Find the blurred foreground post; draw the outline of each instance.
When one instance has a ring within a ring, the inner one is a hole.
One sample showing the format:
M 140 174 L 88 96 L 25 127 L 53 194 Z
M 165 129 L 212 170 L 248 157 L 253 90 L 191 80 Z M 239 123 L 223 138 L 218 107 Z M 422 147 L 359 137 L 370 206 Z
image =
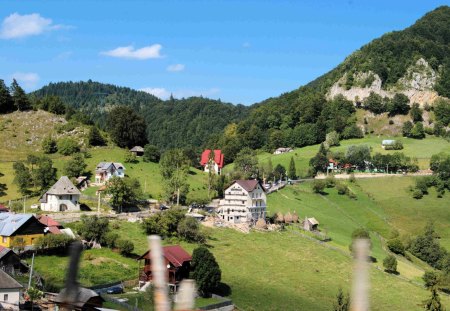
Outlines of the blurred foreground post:
M 164 264 L 163 254 L 162 249 L 161 242 L 161 238 L 156 235 L 151 235 L 149 238 L 151 261 L 152 277 L 154 289 L 154 295 L 155 311 L 170 311 L 170 302 L 168 296 L 168 287 L 166 278 L 167 274 L 166 271 L 167 269 Z
M 355 257 L 353 276 L 353 283 L 351 299 L 351 311 L 368 311 L 369 309 L 368 293 L 369 287 L 368 265 L 369 245 L 369 240 L 365 239 L 358 239 L 353 242 L 353 246 Z
M 174 310 L 181 311 L 193 310 L 195 303 L 195 294 L 196 290 L 195 285 L 195 280 L 186 279 L 181 282 L 181 283 L 180 287 L 178 291 L 176 304 Z

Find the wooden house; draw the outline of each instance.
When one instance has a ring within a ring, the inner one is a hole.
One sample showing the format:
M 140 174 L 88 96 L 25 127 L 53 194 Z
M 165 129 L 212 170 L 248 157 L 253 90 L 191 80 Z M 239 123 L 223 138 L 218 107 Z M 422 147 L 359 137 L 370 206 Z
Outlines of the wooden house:
M 22 214 L 0 213 L 0 246 L 11 248 L 22 248 L 27 249 L 32 247 L 38 238 L 44 236 L 46 227 L 31 214 Z
M 11 249 L 6 247 L 0 246 L 0 269 L 6 272 L 11 275 L 15 275 L 17 271 L 18 272 L 24 273 L 28 271 L 28 266 L 23 263 L 22 262 L 19 256 Z
M 319 223 L 314 217 L 310 218 L 305 217 L 305 219 L 303 222 L 303 226 L 304 230 L 311 231 L 317 231 Z
M 132 153 L 137 157 L 143 156 L 144 152 L 144 148 L 140 146 L 136 146 L 129 150 L 131 151 L 130 152 Z
M 189 277 L 190 267 L 190 263 L 192 258 L 182 247 L 178 245 L 172 246 L 163 246 L 163 251 L 164 263 L 167 268 L 167 280 L 169 285 L 175 287 L 184 279 Z M 147 252 L 138 258 L 139 262 L 139 282 L 152 282 L 151 259 L 151 252 L 147 250 Z M 140 262 L 141 262 L 143 259 L 144 263 L 142 267 Z

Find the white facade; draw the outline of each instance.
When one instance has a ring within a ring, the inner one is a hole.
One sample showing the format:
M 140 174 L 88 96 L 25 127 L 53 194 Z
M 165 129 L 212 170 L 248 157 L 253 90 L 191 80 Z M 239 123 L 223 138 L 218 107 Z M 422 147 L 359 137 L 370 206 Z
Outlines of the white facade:
M 18 289 L 1 289 L 0 287 L 0 309 L 3 310 L 19 310 L 19 306 L 20 290 Z
M 118 163 L 106 162 L 101 162 L 97 167 L 95 177 L 95 182 L 98 183 L 104 183 L 114 176 L 121 178 L 125 178 L 125 168 L 122 164 Z
M 212 168 L 212 172 L 215 174 L 220 175 L 221 173 L 221 168 L 219 168 L 219 166 L 216 162 L 212 161 L 213 165 Z M 204 165 L 204 170 L 205 172 L 209 172 L 210 171 L 209 167 L 210 167 L 211 162 L 209 163 Z
M 224 199 L 220 201 L 218 212 L 220 218 L 225 221 L 234 223 L 255 222 L 260 218 L 265 218 L 266 210 L 266 194 L 259 182 L 255 181 L 237 181 L 225 190 Z M 254 185 L 249 186 L 249 182 L 254 182 Z
M 80 198 L 80 195 L 76 194 L 57 195 L 53 194 L 45 194 L 47 203 L 41 203 L 41 210 L 46 211 L 56 212 L 71 211 L 80 211 L 80 206 L 79 202 Z
M 278 150 L 277 148 L 273 154 L 277 155 L 289 152 L 291 152 L 294 150 L 291 148 L 278 148 Z

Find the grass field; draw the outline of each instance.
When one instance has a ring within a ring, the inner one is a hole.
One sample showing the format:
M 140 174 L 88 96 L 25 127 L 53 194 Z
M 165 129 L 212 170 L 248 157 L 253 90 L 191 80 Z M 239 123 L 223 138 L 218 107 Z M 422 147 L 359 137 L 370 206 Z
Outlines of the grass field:
M 230 297 L 239 308 L 245 310 L 331 310 L 337 290 L 340 286 L 346 291 L 350 290 L 352 262 L 351 257 L 341 252 L 323 246 L 317 243 L 301 237 L 290 231 L 245 234 L 229 229 L 214 229 L 208 243 L 222 270 L 222 282 L 230 287 Z M 428 292 L 420 287 L 376 269 L 370 269 L 371 285 L 370 296 L 373 310 L 421 310 L 420 303 L 428 296 Z M 102 283 L 108 280 L 129 279 L 136 275 L 136 266 L 132 259 L 124 258 L 108 249 L 86 251 L 83 255 L 83 262 L 81 266 L 80 282 L 85 286 Z M 55 282 L 63 276 L 67 259 L 55 256 L 38 256 L 36 260 L 36 269 L 40 274 L 53 276 Z M 129 237 L 134 241 L 137 253 L 147 249 L 147 239 L 137 223 L 121 222 L 119 232 L 127 232 Z M 182 242 L 182 246 L 192 253 L 196 245 Z M 445 306 L 450 306 L 449 297 L 441 296 Z M 163 241 L 167 244 L 178 243 L 175 241 Z M 91 253 L 94 258 L 87 261 Z
M 450 143 L 444 139 L 428 135 L 426 139 L 418 140 L 409 138 L 380 136 L 380 137 L 368 135 L 364 138 L 358 139 L 342 140 L 340 146 L 331 148 L 332 151 L 341 151 L 345 152 L 350 145 L 365 144 L 372 148 L 372 155 L 378 152 L 384 154 L 396 152 L 397 151 L 387 151 L 381 148 L 381 140 L 391 138 L 403 141 L 404 148 L 401 152 L 408 156 L 417 158 L 420 168 L 425 169 L 429 168 L 429 160 L 433 154 L 441 152 L 450 153 Z M 293 157 L 296 165 L 297 172 L 299 176 L 305 176 L 309 167 L 309 160 L 316 154 L 319 149 L 319 145 L 314 145 L 301 148 L 296 148 L 293 152 L 277 155 L 265 152 L 260 153 L 258 156 L 259 163 L 267 163 L 270 158 L 274 166 L 281 163 L 287 170 L 291 157 Z M 225 172 L 232 170 L 232 164 L 225 167 Z

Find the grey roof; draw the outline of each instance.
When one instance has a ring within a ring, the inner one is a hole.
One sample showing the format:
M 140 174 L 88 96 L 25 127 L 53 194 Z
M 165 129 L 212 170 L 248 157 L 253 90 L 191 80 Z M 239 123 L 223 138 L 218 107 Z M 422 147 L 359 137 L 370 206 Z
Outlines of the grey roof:
M 135 152 L 144 152 L 144 148 L 140 146 L 136 146 L 131 149 L 130 150 L 130 151 Z
M 320 223 L 313 217 L 309 218 L 307 218 L 309 222 L 313 225 L 317 225 Z
M 104 302 L 104 299 L 98 294 L 94 291 L 90 289 L 79 287 L 77 292 L 76 295 L 75 300 L 72 304 L 77 307 L 82 308 L 91 298 L 96 297 L 100 297 Z M 54 301 L 58 303 L 62 303 L 66 302 L 67 291 L 64 287 L 60 292 L 54 300 Z
M 19 289 L 23 288 L 23 286 L 13 278 L 5 272 L 4 271 L 0 269 L 0 289 Z
M 108 170 L 108 169 L 112 164 L 117 169 L 121 168 L 125 170 L 125 166 L 119 162 L 100 162 L 96 167 L 96 171 L 100 171 L 99 172 Z
M 10 252 L 12 251 L 11 249 L 6 247 L 0 246 L 0 260 Z
M 19 214 L 5 213 L 1 213 L 0 216 L 0 236 L 9 236 L 13 235 L 22 225 L 24 225 L 30 218 L 35 217 L 31 214 Z
M 80 195 L 81 193 L 73 184 L 67 176 L 63 176 L 46 192 L 46 194 L 61 195 L 69 195 L 71 194 Z

